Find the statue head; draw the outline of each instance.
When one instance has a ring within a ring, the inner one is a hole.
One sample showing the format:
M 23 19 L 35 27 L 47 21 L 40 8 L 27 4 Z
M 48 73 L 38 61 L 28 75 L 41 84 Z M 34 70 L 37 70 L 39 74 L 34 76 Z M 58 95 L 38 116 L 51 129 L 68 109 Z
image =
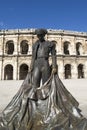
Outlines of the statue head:
M 35 33 L 40 41 L 43 41 L 44 40 L 44 36 L 47 34 L 47 30 L 45 29 L 44 29 L 40 28 L 42 29 L 37 29 L 36 28 Z
M 47 34 L 47 30 L 42 28 L 40 29 L 36 29 L 35 32 L 36 35 L 43 35 Z

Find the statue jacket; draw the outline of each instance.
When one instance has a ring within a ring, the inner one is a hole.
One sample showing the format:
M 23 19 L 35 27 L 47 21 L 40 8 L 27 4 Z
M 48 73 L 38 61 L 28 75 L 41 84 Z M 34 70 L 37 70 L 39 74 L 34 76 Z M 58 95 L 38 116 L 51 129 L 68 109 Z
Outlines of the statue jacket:
M 52 67 L 54 67 L 55 69 L 56 65 L 56 48 L 55 50 L 56 45 L 52 42 L 48 41 L 44 41 L 44 43 L 40 43 L 39 39 L 38 41 L 35 42 L 32 46 L 32 57 L 31 66 L 34 66 L 35 59 L 36 61 L 39 55 L 40 56 L 39 54 L 38 56 L 38 51 L 40 44 L 42 44 L 43 52 L 44 53 L 40 55 L 43 55 L 44 58 L 48 59 L 50 54 L 51 54 L 52 58 Z

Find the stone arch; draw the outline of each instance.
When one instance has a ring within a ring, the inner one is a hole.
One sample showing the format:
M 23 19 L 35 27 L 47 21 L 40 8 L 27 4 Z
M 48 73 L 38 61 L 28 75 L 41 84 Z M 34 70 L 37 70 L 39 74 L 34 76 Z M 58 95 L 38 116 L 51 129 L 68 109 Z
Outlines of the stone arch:
M 53 42 L 55 44 L 56 48 L 56 53 L 58 53 L 57 43 L 58 42 L 54 40 L 50 41 Z
M 78 78 L 84 78 L 84 73 L 83 64 L 79 64 L 78 67 Z
M 81 54 L 82 44 L 79 42 L 77 42 L 76 45 L 76 55 L 80 55 Z
M 13 54 L 14 50 L 14 42 L 12 40 L 8 40 L 10 41 L 7 41 L 5 50 L 7 54 Z
M 28 72 L 28 65 L 27 64 L 23 64 L 20 66 L 19 73 L 19 80 L 24 80 Z
M 23 40 L 20 44 L 20 50 L 21 54 L 27 54 L 29 49 L 28 41 L 27 40 Z
M 65 79 L 70 79 L 71 77 L 71 65 L 70 64 L 66 64 L 65 67 Z
M 70 42 L 66 41 L 63 43 L 63 53 L 69 55 L 70 54 L 69 49 Z
M 53 40 L 50 42 L 54 42 L 52 43 L 57 44 L 57 41 Z
M 11 64 L 7 64 L 4 69 L 4 80 L 13 80 L 13 66 Z

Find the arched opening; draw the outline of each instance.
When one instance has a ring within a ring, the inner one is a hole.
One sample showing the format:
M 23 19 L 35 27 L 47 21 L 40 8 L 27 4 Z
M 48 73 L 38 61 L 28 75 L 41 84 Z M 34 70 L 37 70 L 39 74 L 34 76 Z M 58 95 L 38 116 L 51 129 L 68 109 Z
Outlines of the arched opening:
M 70 55 L 69 54 L 69 45 L 70 43 L 68 42 L 64 42 L 63 50 L 64 54 Z
M 65 67 L 65 79 L 70 79 L 71 77 L 71 65 L 70 64 L 66 64 Z
M 77 43 L 76 44 L 76 55 L 80 55 L 81 54 L 80 49 L 81 51 L 81 45 L 83 45 L 79 42 Z
M 24 40 L 23 40 L 20 45 L 20 48 L 21 54 L 27 54 L 28 52 L 29 46 L 28 45 L 28 41 Z
M 56 44 L 58 43 L 54 40 L 50 41 L 53 42 L 55 44 Z
M 13 66 L 9 64 L 5 66 L 4 73 L 4 80 L 13 80 Z
M 20 67 L 20 73 L 19 78 L 20 80 L 24 80 L 28 72 L 28 66 L 26 64 L 22 64 Z
M 84 65 L 80 64 L 78 66 L 78 78 L 84 78 L 84 73 L 83 66 Z
M 54 40 L 50 41 L 55 44 L 56 48 L 56 53 L 58 53 L 57 43 L 58 42 Z
M 14 45 L 13 41 L 8 41 L 6 44 L 6 53 L 9 54 L 13 54 L 14 50 Z

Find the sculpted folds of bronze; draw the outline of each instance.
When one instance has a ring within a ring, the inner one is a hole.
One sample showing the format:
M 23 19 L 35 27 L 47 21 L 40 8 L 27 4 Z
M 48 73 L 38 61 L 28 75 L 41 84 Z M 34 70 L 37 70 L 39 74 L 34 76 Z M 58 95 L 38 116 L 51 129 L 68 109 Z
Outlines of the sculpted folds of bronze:
M 39 29 L 35 30 L 35 32 L 36 36 L 37 34 L 38 40 L 33 44 L 32 51 L 32 60 L 31 64 L 30 71 L 27 75 L 27 76 L 16 95 L 13 98 L 6 108 L 5 108 L 0 116 L 0 130 L 51 130 L 87 130 L 87 119 L 85 119 L 81 113 L 80 109 L 78 108 L 79 104 L 76 100 L 65 87 L 58 76 L 57 72 L 56 55 L 55 45 L 53 42 L 47 41 L 44 38 L 45 34 L 47 34 L 47 30 L 45 29 Z M 49 65 L 49 59 L 51 53 L 52 61 L 52 65 Z

